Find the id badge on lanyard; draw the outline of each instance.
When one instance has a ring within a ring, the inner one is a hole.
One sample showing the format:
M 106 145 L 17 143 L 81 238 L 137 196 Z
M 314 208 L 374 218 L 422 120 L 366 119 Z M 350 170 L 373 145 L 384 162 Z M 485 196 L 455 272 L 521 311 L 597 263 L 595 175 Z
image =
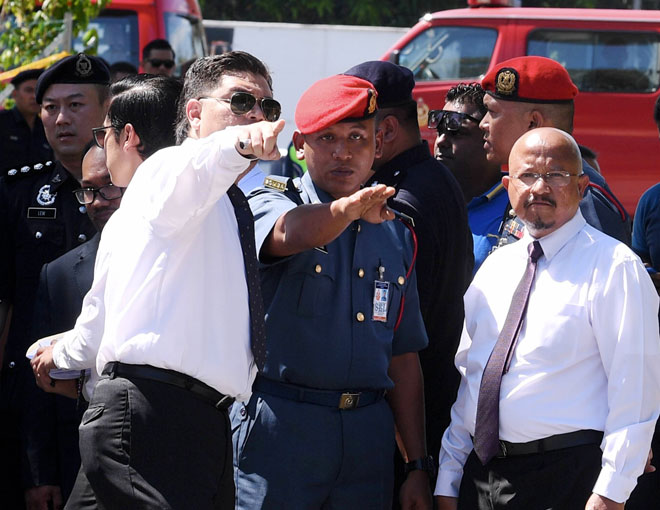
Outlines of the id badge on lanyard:
M 390 295 L 390 282 L 383 279 L 385 268 L 380 264 L 378 269 L 379 275 L 379 279 L 374 281 L 374 293 L 373 300 L 372 321 L 387 322 L 387 314 Z

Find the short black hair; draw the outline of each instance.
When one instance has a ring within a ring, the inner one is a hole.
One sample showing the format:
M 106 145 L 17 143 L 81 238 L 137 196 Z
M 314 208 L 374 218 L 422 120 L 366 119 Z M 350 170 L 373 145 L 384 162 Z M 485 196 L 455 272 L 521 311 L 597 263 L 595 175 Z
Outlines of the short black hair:
M 225 75 L 234 75 L 238 73 L 249 73 L 261 76 L 266 80 L 272 92 L 272 81 L 269 71 L 263 62 L 251 54 L 241 51 L 231 51 L 224 54 L 199 58 L 189 68 L 185 75 L 183 89 L 179 101 L 177 126 L 176 131 L 177 143 L 181 143 L 187 137 L 190 127 L 186 114 L 186 104 L 191 99 L 196 99 L 208 94 L 218 87 L 221 79 Z
M 175 53 L 172 47 L 168 41 L 164 39 L 154 39 L 147 44 L 143 49 L 142 54 L 142 59 L 143 61 L 149 58 L 150 52 L 153 50 L 168 50 L 172 52 L 173 58 L 175 57 Z
M 474 82 L 472 83 L 460 83 L 448 90 L 446 97 L 446 102 L 456 102 L 460 104 L 472 104 L 476 106 L 482 115 L 486 115 L 487 111 L 483 101 L 485 92 L 479 83 Z
M 111 77 L 111 82 L 115 82 L 115 76 L 119 73 L 125 73 L 129 75 L 137 74 L 138 70 L 134 65 L 128 62 L 124 61 L 119 61 L 109 66 L 109 69 Z
M 180 80 L 170 77 L 145 74 L 140 74 L 127 77 L 113 84 L 110 89 L 112 97 L 108 112 L 108 117 L 110 124 L 114 129 L 116 138 L 125 126 L 130 123 L 134 128 L 141 141 L 138 151 L 144 159 L 161 149 L 175 144 L 176 103 L 181 91 L 182 85 Z

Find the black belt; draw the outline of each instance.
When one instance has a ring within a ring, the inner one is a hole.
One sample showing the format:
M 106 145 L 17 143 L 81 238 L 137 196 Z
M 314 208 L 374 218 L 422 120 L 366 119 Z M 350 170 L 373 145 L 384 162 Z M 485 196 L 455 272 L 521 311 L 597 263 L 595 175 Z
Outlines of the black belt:
M 381 400 L 385 394 L 385 390 L 349 391 L 312 389 L 305 387 L 284 383 L 263 377 L 258 375 L 253 385 L 253 391 L 257 391 L 290 400 L 320 405 L 346 410 L 367 406 L 375 403 Z
M 117 362 L 111 362 L 106 364 L 102 373 L 104 375 L 108 375 L 112 379 L 119 377 L 129 379 L 133 378 L 144 379 L 172 385 L 189 391 L 196 396 L 220 410 L 225 410 L 234 402 L 234 398 L 224 395 L 207 385 L 190 376 L 171 370 L 159 368 L 148 365 L 134 365 Z
M 581 430 L 573 432 L 550 436 L 545 438 L 524 443 L 512 443 L 500 440 L 499 443 L 499 451 L 495 456 L 499 458 L 542 453 L 567 448 L 589 444 L 599 444 L 602 440 L 603 436 L 603 432 L 594 430 Z

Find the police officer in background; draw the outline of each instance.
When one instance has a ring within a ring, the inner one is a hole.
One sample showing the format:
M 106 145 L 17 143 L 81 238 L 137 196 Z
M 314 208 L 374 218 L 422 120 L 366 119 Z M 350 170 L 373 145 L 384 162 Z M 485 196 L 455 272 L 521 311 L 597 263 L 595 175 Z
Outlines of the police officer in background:
M 37 80 L 43 71 L 42 69 L 30 69 L 17 74 L 10 82 L 14 88 L 11 95 L 16 105 L 11 109 L 0 111 L 0 169 L 20 168 L 19 165 L 28 165 L 52 159 L 52 151 L 46 139 L 43 126 L 38 114 L 40 107 L 36 100 L 35 93 Z
M 79 187 L 83 150 L 92 137 L 92 128 L 102 125 L 107 107 L 109 75 L 108 67 L 97 57 L 79 54 L 65 58 L 44 72 L 37 81 L 36 100 L 41 106 L 41 116 L 47 139 L 54 152 L 55 160 L 10 169 L 0 175 L 0 297 L 0 330 L 6 333 L 0 377 L 0 447 L 3 453 L 0 471 L 0 500 L 10 508 L 22 508 L 23 494 L 19 466 L 20 460 L 18 430 L 22 409 L 30 403 L 23 402 L 20 371 L 30 369 L 25 354 L 28 345 L 34 302 L 40 271 L 43 265 L 91 238 L 96 230 L 87 215 L 85 207 L 80 205 L 72 192 Z

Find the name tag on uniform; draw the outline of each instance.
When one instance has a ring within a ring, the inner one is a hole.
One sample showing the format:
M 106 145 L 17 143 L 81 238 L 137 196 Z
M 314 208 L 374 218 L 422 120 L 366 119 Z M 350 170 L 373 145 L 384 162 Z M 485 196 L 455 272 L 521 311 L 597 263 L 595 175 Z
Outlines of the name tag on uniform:
M 374 284 L 373 311 L 372 316 L 372 321 L 387 322 L 387 316 L 390 281 L 376 280 Z
M 34 219 L 56 219 L 56 212 L 57 212 L 56 208 L 36 207 L 28 207 L 27 218 Z

